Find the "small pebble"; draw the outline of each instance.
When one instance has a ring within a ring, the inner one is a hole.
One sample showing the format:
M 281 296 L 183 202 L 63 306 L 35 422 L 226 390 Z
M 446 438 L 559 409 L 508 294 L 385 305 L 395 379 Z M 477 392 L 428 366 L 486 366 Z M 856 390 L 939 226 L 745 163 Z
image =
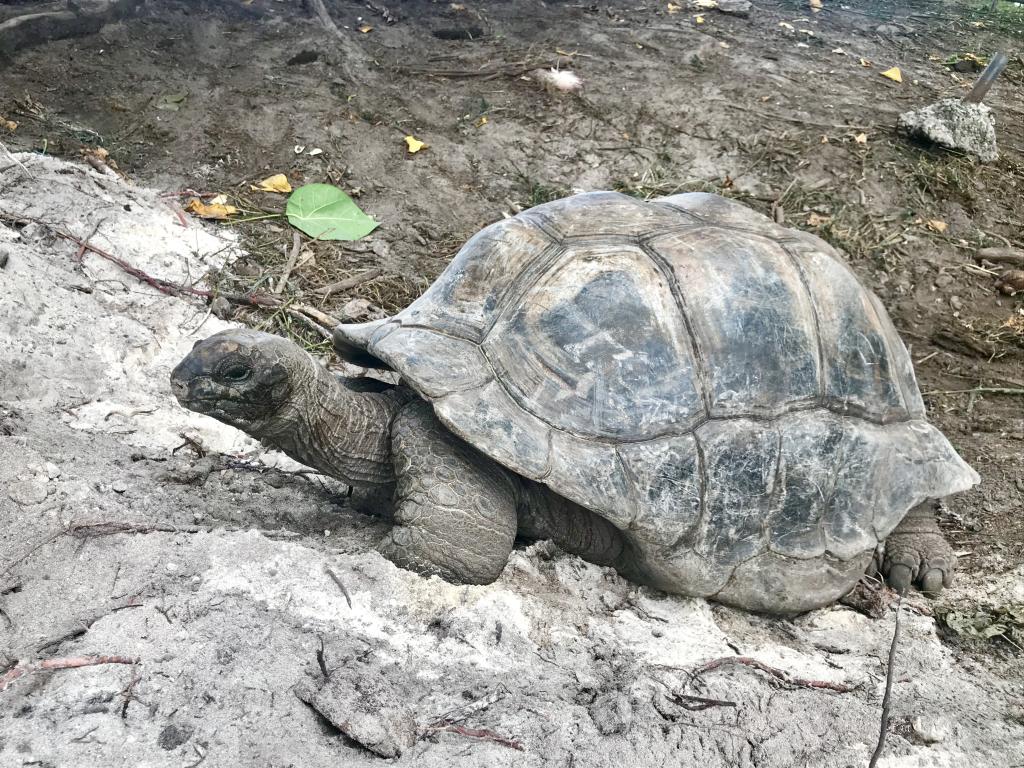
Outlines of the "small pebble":
M 111 489 L 115 492 L 120 494 L 126 492 L 128 488 L 127 484 L 122 480 L 116 480 L 111 483 Z
M 166 570 L 171 573 L 177 572 L 179 570 L 179 566 L 173 562 L 167 562 L 165 566 Z
M 52 462 L 48 462 L 44 465 L 44 469 L 47 475 L 51 479 L 55 479 L 61 475 L 61 471 L 59 467 Z
M 14 502 L 25 506 L 38 504 L 45 500 L 48 492 L 45 482 L 39 479 L 17 481 L 10 484 L 7 491 L 9 496 Z
M 912 720 L 912 728 L 915 734 L 923 741 L 929 744 L 939 743 L 945 740 L 949 734 L 950 726 L 944 719 L 918 716 Z

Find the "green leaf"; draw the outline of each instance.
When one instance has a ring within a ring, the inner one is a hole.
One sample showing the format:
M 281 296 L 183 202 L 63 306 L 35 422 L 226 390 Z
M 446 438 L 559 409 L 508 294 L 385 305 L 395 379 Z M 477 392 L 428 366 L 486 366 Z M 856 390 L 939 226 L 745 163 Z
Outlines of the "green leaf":
M 312 237 L 323 240 L 358 240 L 373 231 L 379 224 L 364 213 L 344 191 L 329 184 L 309 184 L 295 190 L 288 199 L 286 213 L 290 224 Z

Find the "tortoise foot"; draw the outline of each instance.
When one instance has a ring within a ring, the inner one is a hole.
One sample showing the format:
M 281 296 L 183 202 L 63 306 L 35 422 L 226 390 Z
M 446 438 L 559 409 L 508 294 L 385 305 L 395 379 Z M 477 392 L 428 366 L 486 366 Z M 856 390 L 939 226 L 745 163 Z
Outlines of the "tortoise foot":
M 951 547 L 940 531 L 936 519 L 934 502 L 927 502 L 912 509 L 886 540 L 881 570 L 889 586 L 901 593 L 913 586 L 932 598 L 951 583 L 956 564 L 956 559 Z

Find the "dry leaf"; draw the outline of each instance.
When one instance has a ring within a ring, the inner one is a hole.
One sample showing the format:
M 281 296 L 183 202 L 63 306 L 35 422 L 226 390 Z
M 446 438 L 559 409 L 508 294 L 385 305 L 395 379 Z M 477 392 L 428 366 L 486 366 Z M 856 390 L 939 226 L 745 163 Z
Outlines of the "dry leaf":
M 681 10 L 681 6 L 673 3 L 667 3 L 667 14 L 676 14 Z
M 933 219 L 926 222 L 928 229 L 938 233 L 945 233 L 948 228 L 948 224 L 942 220 Z
M 213 202 L 223 198 L 225 195 L 219 195 L 208 203 L 203 203 L 199 198 L 191 198 L 185 207 L 185 210 L 202 218 L 221 220 L 227 219 L 229 216 L 238 212 L 236 206 L 225 204 L 223 201 L 219 202 Z
M 689 4 L 691 9 L 698 10 L 708 10 L 717 9 L 719 5 L 718 0 L 691 0 Z
M 867 137 L 866 133 L 862 133 L 857 134 L 854 138 L 855 142 L 859 144 L 867 144 Z
M 820 12 L 823 6 L 822 4 L 822 0 L 809 0 L 809 6 L 814 13 Z
M 788 31 L 794 31 L 795 29 L 793 25 L 789 23 L 785 22 L 779 22 L 779 26 L 787 30 Z
M 826 135 L 822 135 L 820 142 L 821 144 L 825 144 L 829 143 L 829 137 Z
M 704 19 L 703 15 L 698 15 L 694 17 L 694 22 L 699 25 L 705 23 L 705 19 Z
M 320 148 L 312 148 L 307 154 L 308 157 L 314 157 L 319 155 L 323 153 L 323 150 Z
M 479 118 L 474 124 L 479 128 L 489 123 L 487 116 L 485 115 Z
M 358 26 L 358 31 L 365 34 L 371 32 L 374 28 L 370 25 L 365 24 L 359 27 Z
M 864 58 L 859 58 L 859 62 L 862 67 L 870 68 L 874 65 L 871 61 Z
M 424 149 L 429 148 L 427 144 L 417 139 L 411 135 L 407 135 L 405 140 L 409 154 L 414 154 Z
M 807 221 L 807 225 L 814 227 L 816 227 L 831 220 L 831 216 L 824 216 L 812 211 L 808 214 Z
M 460 3 L 451 3 L 449 7 L 453 11 L 459 12 L 461 11 L 465 11 L 466 9 L 465 5 Z
M 900 69 L 897 67 L 893 67 L 889 69 L 880 73 L 884 77 L 898 83 L 902 83 L 902 75 Z
M 251 189 L 255 191 L 260 191 L 280 193 L 288 193 L 293 190 L 285 174 L 276 174 L 261 181 L 256 185 L 251 185 Z
M 11 133 L 14 133 L 18 126 L 17 122 L 13 121 L 0 117 L 0 126 L 1 126 Z

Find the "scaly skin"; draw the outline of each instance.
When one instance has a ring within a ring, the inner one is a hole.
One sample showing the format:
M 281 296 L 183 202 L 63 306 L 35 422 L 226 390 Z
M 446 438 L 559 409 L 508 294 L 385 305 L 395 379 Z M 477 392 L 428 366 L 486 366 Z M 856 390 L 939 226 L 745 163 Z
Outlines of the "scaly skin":
M 603 518 L 498 465 L 454 435 L 439 422 L 430 406 L 402 387 L 386 392 L 359 391 L 336 378 L 291 342 L 267 334 L 240 330 L 223 332 L 199 343 L 172 374 L 172 387 L 182 404 L 239 428 L 268 445 L 355 488 L 361 507 L 388 507 L 371 511 L 394 521 L 394 527 L 379 545 L 379 551 L 398 565 L 423 574 L 435 574 L 454 582 L 480 584 L 493 582 L 505 567 L 517 533 L 532 538 L 550 538 L 566 550 L 596 563 L 628 569 L 633 560 L 622 534 Z
M 934 596 L 945 586 L 950 585 L 957 560 L 950 546 L 940 531 L 937 522 L 934 502 L 927 502 L 911 509 L 885 541 L 885 548 L 881 571 L 888 584 L 899 592 L 904 592 L 913 584 L 928 596 Z

